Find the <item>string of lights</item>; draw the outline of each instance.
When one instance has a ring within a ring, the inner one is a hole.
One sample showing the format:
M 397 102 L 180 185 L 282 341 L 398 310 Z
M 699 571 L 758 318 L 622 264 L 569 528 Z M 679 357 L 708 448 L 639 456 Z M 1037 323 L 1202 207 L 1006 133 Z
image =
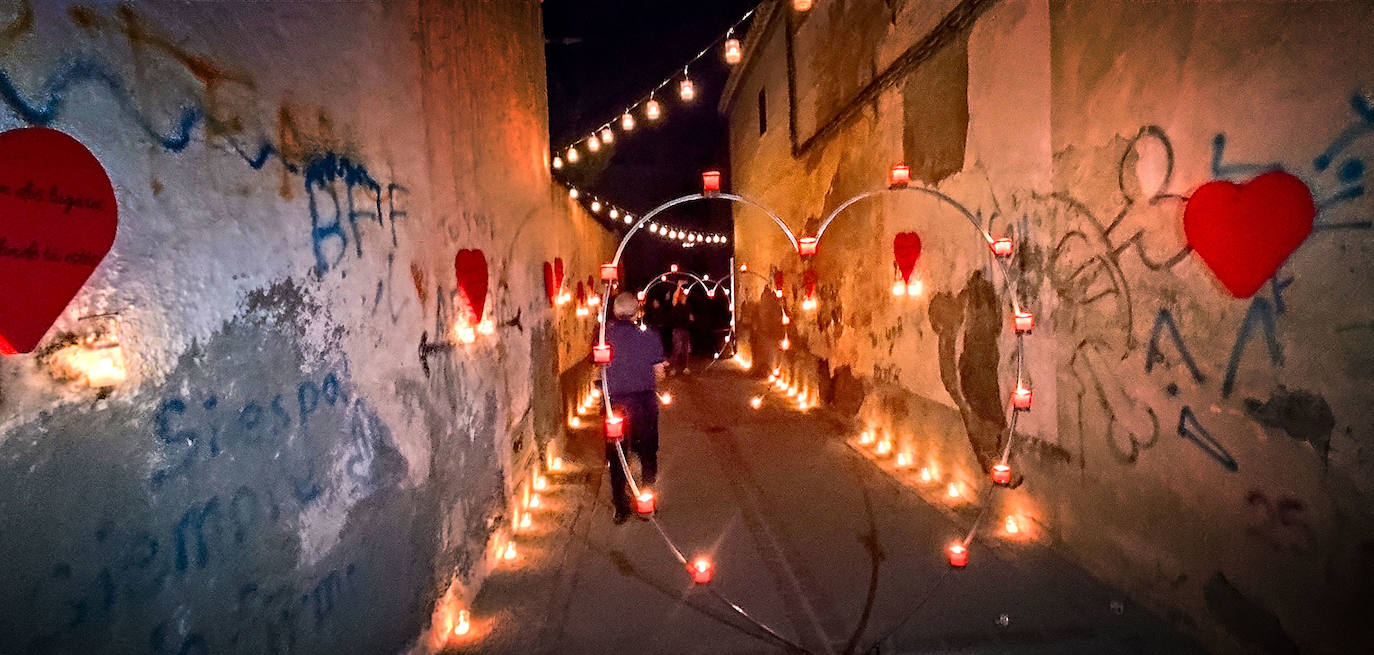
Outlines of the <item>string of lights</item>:
M 649 234 L 667 241 L 677 242 L 683 247 L 688 248 L 703 245 L 719 246 L 729 244 L 729 237 L 724 234 L 691 230 L 657 222 L 651 222 L 647 227 Z M 599 217 L 603 215 L 615 226 L 627 228 L 636 222 L 636 215 L 597 197 L 589 196 L 573 186 L 568 186 L 568 194 L 570 198 L 579 202 L 588 212 Z
M 663 120 L 665 113 L 663 105 L 659 100 L 660 91 L 676 82 L 677 96 L 683 104 L 691 103 L 697 98 L 698 90 L 690 75 L 690 68 L 719 46 L 722 60 L 732 67 L 743 60 L 743 46 L 735 32 L 743 30 L 743 25 L 759 10 L 756 5 L 734 21 L 726 31 L 685 62 L 679 73 L 675 71 L 629 105 L 617 116 L 613 116 L 588 132 L 587 136 L 553 150 L 552 167 L 559 171 L 566 165 L 574 165 L 581 161 L 584 153 L 592 156 L 617 140 L 617 126 L 621 133 L 627 134 L 635 130 L 638 124 L 637 114 L 642 114 L 642 119 L 651 123 Z M 793 7 L 799 11 L 808 11 L 812 5 L 811 0 L 794 0 Z

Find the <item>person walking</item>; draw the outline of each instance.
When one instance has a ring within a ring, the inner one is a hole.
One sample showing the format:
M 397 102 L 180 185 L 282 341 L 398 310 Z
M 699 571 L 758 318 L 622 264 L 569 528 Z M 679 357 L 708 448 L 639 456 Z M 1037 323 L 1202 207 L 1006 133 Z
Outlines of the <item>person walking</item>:
M 606 383 L 612 410 L 623 419 L 628 440 L 627 456 L 631 451 L 640 459 L 643 483 L 651 485 L 656 481 L 659 438 L 657 385 L 664 375 L 665 359 L 661 341 L 656 334 L 642 329 L 632 322 L 639 309 L 639 303 L 634 294 L 623 292 L 615 297 L 612 303 L 613 320 L 606 326 L 606 342 L 612 347 L 612 361 L 606 365 Z M 615 509 L 615 524 L 623 524 L 632 511 L 627 478 L 614 442 L 607 442 L 605 451 L 610 470 L 612 503 Z
M 672 346 L 671 365 L 674 372 L 683 374 L 690 373 L 689 365 L 691 348 L 690 325 L 694 319 L 688 299 L 688 295 L 683 283 L 679 282 L 673 294 L 669 315 L 670 324 L 672 328 Z

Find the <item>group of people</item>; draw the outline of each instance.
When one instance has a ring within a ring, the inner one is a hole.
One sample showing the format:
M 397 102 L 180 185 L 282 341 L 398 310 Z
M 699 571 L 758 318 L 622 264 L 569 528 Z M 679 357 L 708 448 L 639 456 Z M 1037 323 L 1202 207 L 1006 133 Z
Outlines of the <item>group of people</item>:
M 651 312 L 660 330 L 666 331 L 671 349 L 671 358 L 665 356 L 664 340 L 661 335 L 642 329 L 634 322 L 640 311 L 640 303 L 634 294 L 622 292 L 612 302 L 612 319 L 606 328 L 605 338 L 614 355 L 606 370 L 606 384 L 612 408 L 623 421 L 627 457 L 631 452 L 638 457 L 641 467 L 641 478 L 644 484 L 653 485 L 658 477 L 658 416 L 659 400 L 657 385 L 669 372 L 685 374 L 690 372 L 690 326 L 694 319 L 684 286 L 679 283 L 666 308 L 656 298 Z M 612 503 L 615 509 L 614 522 L 622 525 L 631 514 L 631 502 L 625 470 L 614 442 L 607 442 L 605 452 L 610 469 Z

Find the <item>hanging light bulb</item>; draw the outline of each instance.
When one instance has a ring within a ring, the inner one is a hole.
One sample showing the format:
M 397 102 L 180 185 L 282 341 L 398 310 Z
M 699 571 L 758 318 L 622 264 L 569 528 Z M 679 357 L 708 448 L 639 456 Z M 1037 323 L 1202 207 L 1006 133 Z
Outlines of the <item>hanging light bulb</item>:
M 742 51 L 740 41 L 732 37 L 726 39 L 724 46 L 724 59 L 727 64 L 733 65 L 739 63 L 742 58 Z
M 594 134 L 587 139 L 587 149 L 591 152 L 595 152 L 600 151 L 601 143 L 597 136 Z
M 628 225 L 633 223 L 634 219 L 632 215 L 626 213 L 623 218 L 623 222 Z
M 694 100 L 696 96 L 694 85 L 691 79 L 685 76 L 685 70 L 684 73 L 684 79 L 681 80 L 679 84 L 679 97 L 685 102 L 690 102 Z
M 591 210 L 595 213 L 599 213 L 602 208 L 602 203 L 598 200 L 593 200 L 590 206 Z
M 656 100 L 651 97 L 645 104 L 645 116 L 651 121 L 656 121 L 662 116 L 662 110 L 660 104 Z
M 579 160 L 580 156 L 575 146 L 573 146 L 568 149 L 566 157 L 568 163 L 575 163 Z
M 750 399 L 750 404 L 753 409 L 760 409 L 763 403 L 763 400 L 761 396 L 755 396 Z
M 628 132 L 635 128 L 635 121 L 633 116 L 628 110 L 621 116 L 621 125 L 622 129 Z
M 564 164 L 563 165 L 563 160 L 560 156 L 554 155 L 552 162 L 552 167 L 556 170 L 562 169 Z
M 600 136 L 602 143 L 609 145 L 614 142 L 614 132 L 608 127 L 601 129 Z
M 609 212 L 608 215 L 611 219 L 615 219 L 619 218 L 619 212 L 617 208 L 612 207 Z
M 569 189 L 568 195 L 572 199 L 576 199 L 580 196 L 579 190 L 574 187 Z

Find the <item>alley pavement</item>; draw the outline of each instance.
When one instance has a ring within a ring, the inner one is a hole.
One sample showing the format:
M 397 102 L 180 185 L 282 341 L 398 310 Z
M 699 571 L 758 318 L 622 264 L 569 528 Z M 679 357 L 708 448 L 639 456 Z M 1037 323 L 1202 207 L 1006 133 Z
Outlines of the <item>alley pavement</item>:
M 742 653 L 887 654 L 1194 653 L 1201 649 L 1158 618 L 1041 545 L 978 549 L 967 569 L 950 569 L 942 548 L 962 533 L 947 516 L 906 490 L 845 444 L 844 424 L 823 412 L 802 413 L 725 363 L 701 373 L 669 379 L 664 387 L 674 398 L 661 412 L 661 463 L 657 488 L 660 525 L 688 555 L 709 554 L 715 563 L 714 594 L 694 585 L 650 522 L 633 519 L 623 525 L 613 525 L 599 422 L 571 432 L 565 458 L 574 469 L 551 478 L 530 530 L 520 536 L 519 558 L 495 570 L 472 607 L 474 630 L 450 652 L 495 654 Z M 726 598 L 783 638 L 774 637 L 729 609 Z M 767 400 L 760 410 L 750 408 L 749 397 L 762 393 Z

